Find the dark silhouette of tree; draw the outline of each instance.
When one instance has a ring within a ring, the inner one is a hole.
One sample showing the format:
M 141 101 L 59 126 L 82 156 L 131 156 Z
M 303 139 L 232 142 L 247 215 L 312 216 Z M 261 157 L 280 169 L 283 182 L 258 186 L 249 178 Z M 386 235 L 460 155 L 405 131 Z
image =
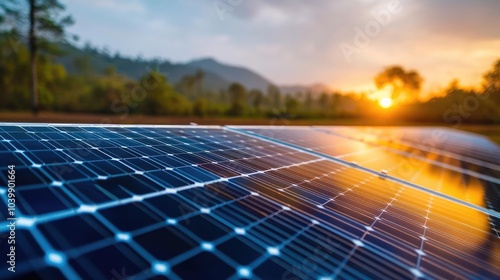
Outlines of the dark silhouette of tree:
M 392 86 L 392 91 L 391 98 L 395 101 L 415 101 L 418 97 L 421 87 L 423 80 L 419 73 L 414 70 L 406 70 L 399 66 L 390 66 L 384 70 L 375 77 L 375 84 L 379 90 L 389 85 Z

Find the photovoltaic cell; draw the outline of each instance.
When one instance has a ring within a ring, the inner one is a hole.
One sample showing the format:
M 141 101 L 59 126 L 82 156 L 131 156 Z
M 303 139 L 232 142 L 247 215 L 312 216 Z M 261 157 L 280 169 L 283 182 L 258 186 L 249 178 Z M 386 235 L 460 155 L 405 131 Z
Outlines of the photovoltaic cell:
M 424 141 L 437 133 L 426 128 L 270 127 L 200 127 L 1 124 L 0 129 L 0 214 L 0 241 L 8 238 L 7 187 L 7 165 L 16 165 L 16 273 L 9 272 L 6 260 L 0 264 L 0 278 L 83 279 L 179 279 L 233 278 L 280 279 L 424 278 L 435 279 L 500 278 L 499 192 L 500 148 L 481 138 L 445 130 L 439 132 L 445 137 L 435 144 Z M 8 242 L 0 242 L 4 257 L 9 249 Z

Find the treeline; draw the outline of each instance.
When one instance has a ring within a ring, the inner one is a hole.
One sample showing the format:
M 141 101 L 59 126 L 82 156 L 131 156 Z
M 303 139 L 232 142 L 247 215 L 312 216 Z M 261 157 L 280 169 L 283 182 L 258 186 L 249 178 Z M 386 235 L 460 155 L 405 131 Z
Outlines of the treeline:
M 418 121 L 438 121 L 453 125 L 459 125 L 463 123 L 479 123 L 500 124 L 500 59 L 494 65 L 492 70 L 488 72 L 484 75 L 484 84 L 477 89 L 465 88 L 460 86 L 458 81 L 452 81 L 446 89 L 442 92 L 433 93 L 437 96 L 425 102 L 417 102 L 404 105 L 395 108 L 394 114 L 405 120 Z
M 383 110 L 378 106 L 377 101 L 371 100 L 364 94 L 352 94 L 333 93 L 313 94 L 309 92 L 299 92 L 292 94 L 283 94 L 276 86 L 271 86 L 264 92 L 257 89 L 248 89 L 237 83 L 231 84 L 227 89 L 215 91 L 205 90 L 203 84 L 204 74 L 201 70 L 184 77 L 176 84 L 172 84 L 162 73 L 152 70 L 136 80 L 120 75 L 112 66 L 98 72 L 92 68 L 92 63 L 85 57 L 73 58 L 72 67 L 77 70 L 70 74 L 64 66 L 55 62 L 57 55 L 65 55 L 60 52 L 42 52 L 37 57 L 37 70 L 39 105 L 41 110 L 50 111 L 110 114 L 141 114 L 146 115 L 218 117 L 222 116 L 239 117 L 279 117 L 300 119 L 341 118 L 369 118 L 393 116 L 403 120 L 426 121 L 443 121 L 451 123 L 466 122 L 481 122 L 496 123 L 500 122 L 500 59 L 484 76 L 484 86 L 480 89 L 468 89 L 460 87 L 457 81 L 453 83 L 443 92 L 434 94 L 439 96 L 425 102 L 419 102 L 417 96 L 423 79 L 415 71 L 406 71 L 398 66 L 385 69 L 375 77 L 375 84 L 379 87 L 392 86 L 393 90 L 392 99 L 401 103 L 388 110 Z M 30 57 L 28 49 L 22 38 L 12 32 L 4 32 L 0 36 L 0 110 L 30 110 Z M 150 64 L 154 70 L 157 60 L 146 60 L 138 57 L 146 65 Z M 112 57 L 109 53 L 94 49 L 102 55 Z
M 226 90 L 214 91 L 204 90 L 203 83 L 204 72 L 200 70 L 191 75 L 186 75 L 176 84 L 171 84 L 165 76 L 154 70 L 146 74 L 137 81 L 118 74 L 113 67 L 109 67 L 100 72 L 95 71 L 89 58 L 84 56 L 75 58 L 72 62 L 76 74 L 69 74 L 63 65 L 54 62 L 57 55 L 65 55 L 58 51 L 57 54 L 41 53 L 37 57 L 39 102 L 40 110 L 51 111 L 97 113 L 118 113 L 173 116 L 187 115 L 206 116 L 256 117 L 283 116 L 297 118 L 354 117 L 361 111 L 364 103 L 370 102 L 354 95 L 330 94 L 325 93 L 316 95 L 310 93 L 282 94 L 276 86 L 270 86 L 266 92 L 256 89 L 248 89 L 237 83 L 233 83 Z M 22 38 L 13 33 L 3 33 L 0 37 L 0 101 L 0 110 L 30 110 L 30 99 L 29 52 L 25 43 L 19 43 L 13 48 L 12 42 L 22 42 Z M 141 59 L 141 63 L 150 65 L 153 70 L 158 60 L 147 60 Z M 92 50 L 102 56 L 112 56 L 97 49 Z

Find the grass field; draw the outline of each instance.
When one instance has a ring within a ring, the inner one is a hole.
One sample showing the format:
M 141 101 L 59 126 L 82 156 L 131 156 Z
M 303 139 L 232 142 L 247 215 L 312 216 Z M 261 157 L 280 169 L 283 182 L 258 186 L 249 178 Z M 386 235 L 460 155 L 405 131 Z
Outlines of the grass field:
M 428 123 L 410 122 L 406 122 L 393 119 L 372 119 L 368 120 L 354 119 L 322 119 L 318 120 L 292 119 L 285 119 L 278 116 L 269 118 L 240 118 L 218 117 L 203 118 L 197 117 L 171 117 L 149 116 L 132 115 L 125 118 L 115 115 L 104 115 L 73 113 L 65 113 L 43 112 L 35 116 L 27 112 L 0 112 L 0 122 L 26 122 L 49 123 L 86 123 L 109 124 L 158 124 L 187 125 L 191 123 L 195 123 L 201 125 L 273 125 L 277 126 L 300 125 L 335 125 L 358 126 L 431 126 L 450 127 L 449 124 L 442 122 Z M 456 128 L 486 136 L 498 144 L 500 144 L 500 125 L 462 125 Z

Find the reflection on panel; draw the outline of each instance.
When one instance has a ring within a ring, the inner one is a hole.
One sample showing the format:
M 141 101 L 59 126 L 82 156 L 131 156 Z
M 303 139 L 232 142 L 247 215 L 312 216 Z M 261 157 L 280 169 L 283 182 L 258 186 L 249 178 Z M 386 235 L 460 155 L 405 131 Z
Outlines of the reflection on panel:
M 493 182 L 451 169 L 433 162 L 456 164 L 436 153 L 426 154 L 429 161 L 407 157 L 391 150 L 399 147 L 385 144 L 377 134 L 344 127 L 334 134 L 309 128 L 230 128 L 208 127 L 54 125 L 0 124 L 0 238 L 8 237 L 8 168 L 13 164 L 16 174 L 16 274 L 6 270 L 10 265 L 3 257 L 0 266 L 0 278 L 53 279 L 203 279 L 211 278 L 294 279 L 351 279 L 355 278 L 406 279 L 425 278 L 450 279 L 473 278 L 498 278 L 500 269 L 499 216 L 480 209 L 498 209 L 498 186 Z M 422 188 L 368 172 L 364 168 L 387 170 L 389 175 L 401 178 Z M 415 163 L 417 167 L 409 171 L 401 168 L 403 159 Z M 1 253 L 10 250 L 8 242 L 0 242 Z M 464 202 L 470 202 L 479 208 L 469 207 Z M 342 136 L 351 130 L 350 137 Z M 365 135 L 374 138 L 368 142 Z

